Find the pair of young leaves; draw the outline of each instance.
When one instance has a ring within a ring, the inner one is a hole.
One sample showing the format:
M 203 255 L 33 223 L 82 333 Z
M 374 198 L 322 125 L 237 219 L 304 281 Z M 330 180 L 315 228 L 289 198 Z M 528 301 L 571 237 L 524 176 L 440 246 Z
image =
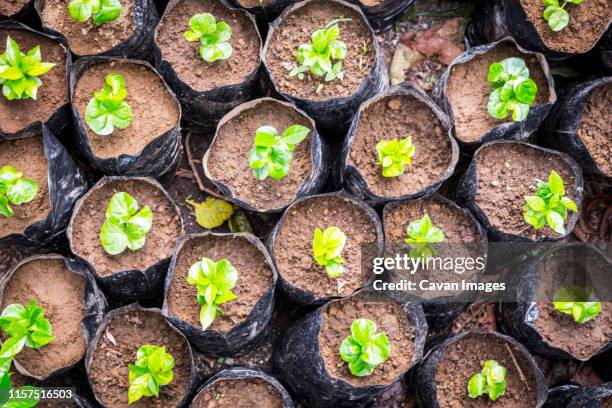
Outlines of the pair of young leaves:
M 71 0 L 68 6 L 69 15 L 76 21 L 80 23 L 84 23 L 91 18 L 95 24 L 101 24 L 119 19 L 122 11 L 122 7 L 119 0 Z
M 404 173 L 405 167 L 410 165 L 416 149 L 412 142 L 411 137 L 407 137 L 400 140 L 396 139 L 379 141 L 376 146 L 378 162 L 382 169 L 382 177 L 398 177 Z
M 85 116 L 85 120 L 89 127 L 98 135 L 105 136 L 112 134 L 115 128 L 124 129 L 128 127 L 132 121 L 133 117 L 131 107 L 124 101 L 127 97 L 126 83 L 124 78 L 119 73 L 110 73 L 105 78 L 105 85 L 101 90 L 94 93 L 94 97 L 90 100 L 87 106 Z
M 25 54 L 20 50 L 19 45 L 9 36 L 7 36 L 6 45 L 6 51 L 0 55 L 0 83 L 4 97 L 10 101 L 30 98 L 37 99 L 38 88 L 43 84 L 39 77 L 55 67 L 56 64 L 52 63 L 42 62 L 40 46 L 36 46 Z
M 190 18 L 189 23 L 190 30 L 184 33 L 184 37 L 187 41 L 192 42 L 200 41 L 200 55 L 203 60 L 211 63 L 218 60 L 228 59 L 232 55 L 233 49 L 229 42 L 232 35 L 232 28 L 224 21 L 216 21 L 216 19 L 211 13 L 201 13 L 195 15 Z
M 105 251 L 111 255 L 117 255 L 122 253 L 127 248 L 135 252 L 145 244 L 146 234 L 151 230 L 153 214 L 148 204 L 139 209 L 138 201 L 126 192 L 118 192 L 113 195 L 108 204 L 106 211 L 106 219 L 100 231 L 100 241 Z
M 324 266 L 327 273 L 330 278 L 337 278 L 343 274 L 344 268 L 341 264 L 345 262 L 341 255 L 347 240 L 346 234 L 338 227 L 332 226 L 323 230 L 316 228 L 314 232 L 313 243 L 313 252 L 315 260 L 319 265 Z
M 562 30 L 568 25 L 569 21 L 569 13 L 564 9 L 568 4 L 572 4 L 577 5 L 581 4 L 583 0 L 560 0 L 564 3 L 561 6 L 559 0 L 544 0 L 544 4 L 546 7 L 543 13 L 543 18 L 547 21 L 549 26 L 553 31 L 557 32 Z
M 174 360 L 173 356 L 165 351 L 165 347 L 153 345 L 144 345 L 138 348 L 135 364 L 128 364 L 129 376 L 128 403 L 131 404 L 137 401 L 143 397 L 159 396 L 160 386 L 166 385 L 172 382 L 174 375 L 173 371 L 174 365 Z
M 562 313 L 571 315 L 576 323 L 583 324 L 597 317 L 601 310 L 601 303 L 596 297 L 592 288 L 582 287 L 570 287 L 566 288 L 562 288 L 556 291 L 553 297 L 553 305 L 556 310 Z
M 483 365 L 482 371 L 473 375 L 467 384 L 469 398 L 477 398 L 482 395 L 487 395 L 492 402 L 496 400 L 505 393 L 506 385 L 506 368 L 502 366 L 495 360 L 486 360 Z
M 488 81 L 493 90 L 489 97 L 487 108 L 490 115 L 497 119 L 505 119 L 509 112 L 512 112 L 512 119 L 515 121 L 521 121 L 525 120 L 530 110 L 530 106 L 534 103 L 538 89 L 535 81 L 529 78 L 529 71 L 527 65 L 521 58 L 511 57 L 490 65 L 488 75 Z
M 349 364 L 349 369 L 352 375 L 360 377 L 371 375 L 376 367 L 384 362 L 388 359 L 391 349 L 391 345 L 385 332 L 377 333 L 377 327 L 375 323 L 368 319 L 361 318 L 354 321 L 351 326 L 351 335 L 345 338 L 341 344 L 339 352 L 342 360 Z
M 12 217 L 14 213 L 9 204 L 18 205 L 28 203 L 34 199 L 38 191 L 38 184 L 32 179 L 23 177 L 23 172 L 18 171 L 13 167 L 9 165 L 0 168 L 0 215 L 7 217 Z
M 410 249 L 409 256 L 412 258 L 428 258 L 436 254 L 438 252 L 429 244 L 434 243 L 445 242 L 445 236 L 443 230 L 433 224 L 428 214 L 426 212 L 422 218 L 410 222 L 407 228 L 407 232 L 408 238 L 404 241 L 409 245 Z

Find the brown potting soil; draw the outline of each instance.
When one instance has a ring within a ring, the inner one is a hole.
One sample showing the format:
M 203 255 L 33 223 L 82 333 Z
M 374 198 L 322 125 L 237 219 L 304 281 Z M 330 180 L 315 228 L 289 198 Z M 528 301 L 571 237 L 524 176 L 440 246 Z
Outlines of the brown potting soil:
M 360 3 L 368 7 L 377 6 L 384 2 L 386 0 L 360 0 Z
M 311 154 L 311 140 L 313 127 L 308 119 L 292 108 L 275 101 L 263 101 L 248 109 L 243 110 L 220 127 L 215 142 L 209 150 L 207 167 L 212 179 L 219 181 L 228 186 L 235 196 L 261 211 L 284 207 L 290 204 L 295 197 L 300 187 L 312 171 Z M 249 165 L 249 153 L 253 146 L 253 142 L 257 129 L 262 126 L 274 126 L 280 135 L 290 126 L 296 124 L 307 127 L 312 130 L 307 138 L 295 147 L 289 172 L 283 179 L 275 180 L 270 177 L 262 181 L 257 180 Z
M 612 408 L 612 397 L 605 397 L 607 398 L 603 398 L 601 402 L 601 408 Z
M 608 108 L 612 103 L 612 84 L 609 83 L 598 87 L 593 90 L 588 97 L 580 125 L 577 130 L 578 135 L 580 136 L 597 166 L 608 176 L 612 176 L 612 163 L 610 159 L 612 156 L 612 131 L 609 123 Z
M 193 400 L 191 407 L 196 408 L 283 408 L 283 403 L 282 396 L 278 390 L 262 379 L 258 378 L 249 378 L 245 379 L 221 379 L 210 385 Z
M 569 13 L 569 25 L 559 32 L 554 32 L 543 17 L 543 13 L 546 7 L 541 0 L 520 0 L 521 5 L 526 14 L 528 19 L 535 27 L 541 39 L 548 48 L 557 51 L 573 53 L 584 53 L 593 46 L 606 28 L 609 21 L 612 17 L 612 4 L 607 0 L 595 0 L 579 5 L 569 4 L 563 8 Z
M 454 115 L 455 123 L 455 133 L 457 138 L 466 142 L 473 142 L 478 140 L 489 130 L 504 123 L 513 121 L 510 114 L 506 119 L 494 119 L 488 112 L 487 107 L 489 96 L 492 90 L 487 80 L 489 66 L 493 63 L 512 57 L 518 57 L 524 60 L 529 70 L 530 78 L 536 82 L 538 89 L 535 104 L 542 104 L 549 101 L 549 93 L 547 80 L 540 64 L 535 55 L 521 53 L 516 46 L 508 42 L 503 42 L 487 53 L 478 55 L 468 62 L 455 65 L 452 69 L 446 88 L 446 95 Z
M 574 174 L 570 167 L 559 157 L 528 146 L 523 144 L 505 143 L 500 143 L 487 146 L 479 151 L 475 156 L 477 167 L 477 185 L 475 201 L 487 217 L 490 223 L 500 231 L 535 239 L 543 236 L 552 237 L 560 236 L 547 226 L 540 230 L 536 230 L 523 220 L 523 207 L 525 203 L 525 196 L 534 195 L 536 191 L 537 179 L 547 181 L 552 170 L 556 171 L 562 178 L 565 184 L 566 196 L 575 201 L 575 183 Z M 573 212 L 569 211 L 567 221 L 572 216 Z
M 155 72 L 143 65 L 122 61 L 98 64 L 85 71 L 76 86 L 74 97 L 74 103 L 84 124 L 94 155 L 103 159 L 117 157 L 121 155 L 137 155 L 151 142 L 177 125 L 179 118 L 179 105 L 172 95 L 168 92 L 163 81 Z M 132 110 L 133 120 L 126 129 L 115 129 L 111 135 L 105 136 L 99 136 L 92 131 L 85 121 L 86 108 L 90 100 L 94 97 L 94 93 L 99 91 L 105 86 L 105 77 L 111 73 L 117 73 L 123 76 L 126 82 L 127 97 L 125 101 Z
M 279 92 L 302 98 L 314 100 L 322 100 L 349 96 L 355 93 L 361 84 L 368 76 L 376 58 L 372 34 L 359 13 L 340 4 L 330 1 L 317 0 L 305 5 L 289 15 L 275 30 L 270 40 L 266 54 L 267 66 Z M 339 18 L 349 18 L 353 21 L 340 23 L 340 36 L 338 40 L 345 42 L 347 49 L 346 57 L 342 62 L 345 78 L 341 80 L 336 79 L 330 82 L 324 82 L 322 77 L 316 77 L 308 72 L 303 80 L 288 76 L 289 71 L 298 65 L 296 53 L 300 45 L 311 43 L 311 34 L 315 31 L 323 28 L 333 20 Z M 322 90 L 317 95 L 316 91 L 321 83 L 325 84 Z
M 260 6 L 264 7 L 267 6 L 273 2 L 273 0 L 238 0 L 238 3 L 242 6 L 246 8 L 250 8 Z
M 66 82 L 66 61 L 67 55 L 66 51 L 59 43 L 35 33 L 23 30 L 3 29 L 0 32 L 0 47 L 4 52 L 7 35 L 18 43 L 21 51 L 26 54 L 31 49 L 39 45 L 43 62 L 53 63 L 57 64 L 54 68 L 39 77 L 43 83 L 38 89 L 37 100 L 30 99 L 8 101 L 4 96 L 0 97 L 0 132 L 10 134 L 18 131 L 37 121 L 46 122 L 54 112 L 69 101 Z
M 484 334 L 473 333 L 448 346 L 444 355 L 438 363 L 435 374 L 436 396 L 440 408 L 487 407 L 493 406 L 487 395 L 474 399 L 468 397 L 467 385 L 471 377 L 482 370 L 483 361 L 493 359 L 506 368 L 506 392 L 493 403 L 496 408 L 514 408 L 535 407 L 537 399 L 537 385 L 534 374 L 525 356 L 514 346 L 502 339 Z M 526 381 L 522 380 L 517 365 L 525 377 Z M 512 357 L 516 358 L 516 364 Z
M 92 18 L 82 24 L 72 19 L 68 12 L 68 0 L 45 0 L 42 16 L 43 25 L 60 33 L 67 39 L 70 49 L 75 53 L 82 56 L 87 55 L 99 54 L 110 50 L 131 37 L 135 33 L 134 0 L 127 0 L 121 1 L 122 11 L 119 19 L 101 24 L 95 24 Z
M 171 256 L 177 239 L 181 233 L 181 223 L 180 216 L 173 204 L 161 191 L 148 182 L 136 180 L 113 181 L 93 191 L 76 211 L 73 217 L 71 243 L 74 253 L 89 262 L 100 276 L 105 277 L 121 271 L 134 270 L 139 270 L 143 271 L 157 263 Z M 105 219 L 105 213 L 109 199 L 117 192 L 127 192 L 138 201 L 139 209 L 148 204 L 153 213 L 153 221 L 152 228 L 146 236 L 145 245 L 137 251 L 133 252 L 128 249 L 120 255 L 112 256 L 105 252 L 100 242 L 99 234 Z
M 10 304 L 20 304 L 25 307 L 33 298 L 44 310 L 44 314 L 52 326 L 52 333 L 55 338 L 52 342 L 38 349 L 24 347 L 15 360 L 26 369 L 30 374 L 38 376 L 46 376 L 54 371 L 68 366 L 77 362 L 85 355 L 87 348 L 82 326 L 82 320 L 84 316 L 83 302 L 85 283 L 85 278 L 68 270 L 61 259 L 36 259 L 24 264 L 15 271 L 4 290 L 2 301 L 2 311 Z
M 400 196 L 416 193 L 441 179 L 452 160 L 452 146 L 446 131 L 437 117 L 427 105 L 409 94 L 401 96 L 386 96 L 369 105 L 361 114 L 359 123 L 349 155 L 348 162 L 357 168 L 374 194 L 381 196 Z M 378 162 L 376 146 L 381 140 L 402 139 L 410 136 L 416 149 L 410 165 L 405 168 L 404 174 L 398 177 L 383 177 L 381 167 Z
M 17 170 L 23 172 L 23 177 L 30 178 L 36 181 L 38 185 L 38 193 L 31 202 L 20 205 L 9 204 L 14 213 L 13 217 L 7 218 L 1 215 L 0 230 L 0 237 L 15 233 L 23 233 L 28 226 L 45 219 L 51 210 L 51 206 L 48 188 L 48 163 L 45 154 L 42 136 L 36 136 L 23 139 L 0 141 L 0 168 L 10 164 Z
M 0 5 L 0 14 L 7 16 L 10 16 L 20 11 L 29 1 L 27 0 L 4 0 Z
M 339 197 L 315 197 L 303 201 L 289 208 L 285 214 L 284 222 L 279 231 L 274 244 L 275 260 L 279 273 L 293 285 L 312 294 L 318 298 L 332 296 L 348 296 L 366 283 L 370 275 L 371 259 L 365 250 L 374 248 L 376 241 L 376 232 L 374 223 L 363 210 L 348 199 Z M 346 244 L 342 252 L 344 273 L 336 279 L 328 277 L 324 267 L 317 264 L 314 258 L 312 244 L 315 228 L 325 229 L 332 226 L 340 228 L 347 236 Z
M 344 381 L 354 386 L 364 386 L 378 384 L 389 385 L 406 370 L 411 366 L 414 350 L 414 337 L 413 328 L 401 305 L 392 301 L 375 298 L 370 299 L 359 294 L 352 297 L 333 302 L 325 306 L 320 330 L 318 335 L 319 347 L 326 369 L 330 376 Z M 339 350 L 342 341 L 351 334 L 351 325 L 353 321 L 360 318 L 372 320 L 377 326 L 377 333 L 383 332 L 387 334 L 391 347 L 388 360 L 376 367 L 371 375 L 363 377 L 352 376 L 348 366 L 340 357 Z
M 198 92 L 205 92 L 223 86 L 240 84 L 252 73 L 256 70 L 260 63 L 259 55 L 261 44 L 253 21 L 249 19 L 245 13 L 232 10 L 226 7 L 218 0 L 182 0 L 171 9 L 167 10 L 158 27 L 156 42 L 162 52 L 162 58 L 171 64 L 179 79 Z M 229 24 L 232 30 L 232 36 L 229 42 L 233 49 L 231 57 L 225 60 L 219 60 L 212 63 L 206 62 L 201 58 L 199 50 L 200 42 L 188 42 L 183 36 L 185 32 L 189 30 L 189 19 L 194 15 L 200 13 L 212 13 L 218 21 L 222 20 Z
M 170 327 L 159 313 L 143 311 L 132 311 L 127 313 L 115 316 L 106 327 L 96 346 L 88 373 L 92 387 L 97 397 L 103 405 L 115 408 L 125 407 L 156 408 L 164 408 L 177 405 L 182 400 L 190 379 L 191 369 L 191 358 L 187 341 Z M 167 353 L 171 354 L 174 359 L 173 378 L 172 382 L 160 387 L 159 397 L 144 397 L 132 404 L 128 404 L 128 390 L 129 386 L 128 371 L 128 364 L 135 364 L 137 351 L 142 345 L 151 345 L 164 346 Z
M 232 291 L 238 298 L 220 305 L 224 315 L 218 315 L 208 329 L 225 333 L 246 319 L 259 299 L 273 284 L 272 270 L 265 257 L 256 246 L 250 243 L 245 237 L 219 236 L 208 235 L 192 238 L 184 244 L 178 256 L 173 277 L 168 290 L 167 298 L 172 314 L 196 327 L 201 327 L 199 316 L 203 305 L 197 301 L 197 291 L 196 287 L 187 283 L 187 277 L 189 269 L 194 263 L 200 261 L 205 257 L 217 262 L 222 259 L 227 259 L 237 271 L 238 279 Z

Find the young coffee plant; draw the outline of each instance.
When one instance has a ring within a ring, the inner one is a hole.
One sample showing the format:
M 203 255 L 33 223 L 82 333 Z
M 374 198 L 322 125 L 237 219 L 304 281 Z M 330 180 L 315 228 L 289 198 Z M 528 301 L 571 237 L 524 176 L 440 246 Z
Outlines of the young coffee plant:
M 556 32 L 563 30 L 569 23 L 569 14 L 564 8 L 569 4 L 580 5 L 583 0 L 561 0 L 562 4 L 561 6 L 559 0 L 544 0 L 544 4 L 546 7 L 543 13 L 543 18 L 547 21 L 550 28 Z
M 578 212 L 576 203 L 565 195 L 565 189 L 563 180 L 559 174 L 554 170 L 550 173 L 548 183 L 537 179 L 537 188 L 535 196 L 525 196 L 526 203 L 523 208 L 524 212 L 523 217 L 525 221 L 536 229 L 542 229 L 547 223 L 551 229 L 560 234 L 565 234 L 565 229 L 564 224 L 567 217 L 567 210 Z
M 494 360 L 486 360 L 483 365 L 482 371 L 473 375 L 467 384 L 469 398 L 476 398 L 486 394 L 492 402 L 494 401 L 504 394 L 506 387 L 506 368 L 498 364 L 498 362 Z
M 34 199 L 38 191 L 38 184 L 32 179 L 23 177 L 23 172 L 18 171 L 13 167 L 9 165 L 0 168 L 0 214 L 6 217 L 12 217 L 14 213 L 9 204 L 18 205 L 28 203 Z
M 197 301 L 203 304 L 200 314 L 200 322 L 203 330 L 206 330 L 212 323 L 218 314 L 223 314 L 219 305 L 238 298 L 232 291 L 238 279 L 238 274 L 236 270 L 227 259 L 222 259 L 216 262 L 208 258 L 203 258 L 202 260 L 193 264 L 189 269 L 187 279 L 188 284 L 196 286 L 197 290 Z
M 351 19 L 338 19 L 330 22 L 324 28 L 316 30 L 311 36 L 311 43 L 300 45 L 297 52 L 297 58 L 299 65 L 289 72 L 290 77 L 296 76 L 301 80 L 305 78 L 305 73 L 309 72 L 316 77 L 324 77 L 324 81 L 328 82 L 335 79 L 344 80 L 344 74 L 342 62 L 346 57 L 347 51 L 347 45 L 342 41 L 338 40 L 340 36 L 340 30 L 339 23 L 349 21 Z
M 509 112 L 512 111 L 512 119 L 515 121 L 521 121 L 525 120 L 530 110 L 530 106 L 534 103 L 538 89 L 536 83 L 529 76 L 529 71 L 527 65 L 521 58 L 511 57 L 490 65 L 488 75 L 488 81 L 493 90 L 490 95 L 487 108 L 490 115 L 497 119 L 505 119 Z
M 125 192 L 118 192 L 109 200 L 106 211 L 106 219 L 100 231 L 100 241 L 104 249 L 109 255 L 116 255 L 121 254 L 127 248 L 132 251 L 136 251 L 142 247 L 145 243 L 146 235 L 151 229 L 153 215 L 150 207 L 146 205 L 140 209 L 137 201 L 129 194 Z
M 314 232 L 313 247 L 314 258 L 319 265 L 324 266 L 329 277 L 336 278 L 342 275 L 345 269 L 342 265 L 345 261 L 341 255 L 346 243 L 347 238 L 344 232 L 337 227 L 333 226 L 323 230 L 316 228 Z
M 252 149 L 249 154 L 249 165 L 253 173 L 258 180 L 265 180 L 268 176 L 276 180 L 284 178 L 289 172 L 293 156 L 294 147 L 304 140 L 311 130 L 301 125 L 294 124 L 287 128 L 280 137 L 277 131 L 274 127 L 268 126 L 263 126 L 257 129 Z
M 128 127 L 132 121 L 133 117 L 131 108 L 125 101 L 127 94 L 125 79 L 119 74 L 115 73 L 110 73 L 105 78 L 105 85 L 100 91 L 94 92 L 94 96 L 89 102 L 86 109 L 85 121 L 93 132 L 101 136 L 107 136 L 112 134 L 116 127 L 120 129 L 124 129 Z
M 407 137 L 400 140 L 396 139 L 388 140 L 382 140 L 376 144 L 378 162 L 382 169 L 382 177 L 398 177 L 404 173 L 405 167 L 410 166 L 413 157 L 415 153 L 415 148 L 410 137 Z
M 377 327 L 375 323 L 368 319 L 361 318 L 354 321 L 351 326 L 351 335 L 345 338 L 341 344 L 339 352 L 342 360 L 349 364 L 349 369 L 352 375 L 360 377 L 371 375 L 376 367 L 384 362 L 388 359 L 391 349 L 391 345 L 385 332 L 377 333 Z
M 7 36 L 6 45 L 6 51 L 0 55 L 0 85 L 3 85 L 2 92 L 5 98 L 9 100 L 36 99 L 39 87 L 42 85 L 42 81 L 39 77 L 54 68 L 56 64 L 42 61 L 40 46 L 36 46 L 30 50 L 25 54 L 21 51 L 19 45 L 9 36 Z
M 200 13 L 191 17 L 189 21 L 190 30 L 184 33 L 184 37 L 187 41 L 192 42 L 200 41 L 200 54 L 202 59 L 207 62 L 212 62 L 227 59 L 232 55 L 233 49 L 229 42 L 232 35 L 232 28 L 224 21 L 216 21 L 216 19 L 211 13 Z
M 122 6 L 119 0 L 71 0 L 68 5 L 68 11 L 71 18 L 80 23 L 84 23 L 91 18 L 95 24 L 101 24 L 115 20 L 120 17 L 122 10 Z
M 129 375 L 128 403 L 131 404 L 139 400 L 143 397 L 159 396 L 160 386 L 169 384 L 173 379 L 174 358 L 171 354 L 167 353 L 164 346 L 148 345 L 142 345 L 137 351 L 135 364 L 128 364 Z
M 596 297 L 592 288 L 582 287 L 570 287 L 566 288 L 562 288 L 556 291 L 553 297 L 553 305 L 556 310 L 562 313 L 571 315 L 577 323 L 582 324 L 597 317 L 601 310 L 601 303 Z
M 410 248 L 409 256 L 412 258 L 429 258 L 429 257 L 437 254 L 436 248 L 429 244 L 444 242 L 445 240 L 445 236 L 443 230 L 432 223 L 428 214 L 426 212 L 423 218 L 410 222 L 407 228 L 407 232 L 408 238 L 404 240 Z

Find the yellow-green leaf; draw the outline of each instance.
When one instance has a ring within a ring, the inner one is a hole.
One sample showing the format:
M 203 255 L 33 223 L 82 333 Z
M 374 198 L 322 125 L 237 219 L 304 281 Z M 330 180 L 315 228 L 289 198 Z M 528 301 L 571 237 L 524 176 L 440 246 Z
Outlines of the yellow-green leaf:
M 201 226 L 208 229 L 215 228 L 220 226 L 231 217 L 234 211 L 232 205 L 224 200 L 212 197 L 208 197 L 204 203 L 198 203 L 191 200 L 186 200 L 187 203 L 194 207 L 195 211 L 196 222 Z

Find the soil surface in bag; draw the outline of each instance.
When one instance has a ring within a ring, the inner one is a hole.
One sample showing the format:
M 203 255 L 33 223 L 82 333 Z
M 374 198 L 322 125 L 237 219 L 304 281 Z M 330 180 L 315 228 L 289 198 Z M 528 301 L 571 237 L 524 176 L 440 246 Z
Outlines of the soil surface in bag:
M 355 166 L 365 180 L 370 190 L 376 195 L 397 197 L 414 194 L 442 179 L 452 160 L 453 155 L 451 142 L 443 125 L 433 111 L 423 102 L 411 95 L 395 95 L 382 98 L 369 105 L 361 114 L 349 155 L 347 164 Z M 416 149 L 411 163 L 399 177 L 383 177 L 381 167 L 378 162 L 376 144 L 382 140 L 403 139 L 410 136 Z
M 497 408 L 515 408 L 536 407 L 538 399 L 536 379 L 524 354 L 518 351 L 515 346 L 500 338 L 474 333 L 466 336 L 462 339 L 449 345 L 438 363 L 435 374 L 436 397 L 440 408 L 485 407 L 489 407 L 493 405 Z M 486 394 L 476 399 L 468 398 L 467 385 L 471 377 L 482 370 L 482 363 L 491 358 L 506 368 L 506 392 L 493 403 L 492 403 Z M 521 372 L 525 377 L 524 382 L 517 369 L 517 365 L 521 368 Z M 512 357 L 516 360 L 516 364 Z
M 609 107 L 612 106 L 612 83 L 608 83 L 595 88 L 591 92 L 587 98 L 586 105 L 582 115 L 581 123 L 577 130 L 578 135 L 580 136 L 593 160 L 602 171 L 609 176 L 612 176 L 612 134 L 612 128 L 610 125 L 608 113 Z
M 321 328 L 318 334 L 319 350 L 327 371 L 332 378 L 339 379 L 357 387 L 381 384 L 390 384 L 412 364 L 414 349 L 414 330 L 401 304 L 390 301 L 366 301 L 360 296 L 353 297 L 333 302 L 325 306 L 322 316 Z M 341 359 L 339 351 L 342 341 L 351 334 L 350 328 L 353 321 L 360 318 L 372 320 L 377 326 L 377 333 L 383 332 L 387 334 L 391 347 L 389 358 L 382 364 L 376 367 L 371 375 L 362 377 L 353 376 L 350 372 L 348 365 Z
M 221 236 L 206 235 L 192 238 L 184 244 L 178 255 L 172 281 L 168 287 L 167 300 L 172 314 L 197 328 L 201 328 L 199 315 L 204 304 L 198 302 L 196 295 L 197 291 L 196 287 L 187 283 L 187 275 L 190 267 L 196 262 L 200 261 L 205 257 L 217 262 L 222 259 L 227 259 L 237 271 L 238 279 L 232 291 L 238 298 L 220 305 L 223 314 L 219 314 L 208 328 L 225 334 L 233 327 L 244 321 L 249 315 L 255 305 L 261 297 L 273 284 L 273 273 L 265 257 L 258 248 L 243 237 Z
M 477 165 L 477 182 L 475 202 L 481 209 L 494 227 L 503 232 L 524 236 L 535 240 L 543 236 L 552 237 L 560 236 L 547 225 L 542 229 L 536 230 L 523 219 L 523 207 L 525 203 L 525 196 L 535 195 L 537 180 L 543 180 L 547 181 L 552 170 L 556 171 L 561 177 L 565 183 L 566 196 L 575 201 L 576 196 L 576 190 L 574 173 L 567 163 L 559 156 L 547 153 L 524 144 L 514 143 L 496 143 L 484 147 L 478 151 L 474 158 Z M 573 213 L 568 211 L 567 223 Z
M 236 0 L 237 3 L 241 6 L 246 8 L 261 7 L 265 7 L 271 4 L 275 0 Z
M 121 0 L 122 9 L 120 17 L 116 20 L 100 24 L 95 24 L 92 18 L 82 23 L 75 21 L 69 14 L 66 0 L 45 0 L 41 16 L 45 26 L 63 35 L 67 40 L 72 52 L 79 55 L 88 55 L 99 54 L 108 51 L 131 37 L 135 30 L 134 0 Z
M 173 205 L 161 190 L 154 189 L 151 184 L 136 180 L 122 180 L 108 183 L 93 192 L 82 204 L 77 213 L 73 216 L 71 244 L 76 255 L 88 261 L 100 277 L 105 277 L 121 271 L 134 270 L 144 270 L 164 259 L 171 257 L 176 240 L 181 233 L 181 225 L 180 216 Z M 105 213 L 109 201 L 115 192 L 126 192 L 136 199 L 140 209 L 146 205 L 151 208 L 153 215 L 152 229 L 147 233 L 145 245 L 137 251 L 133 252 L 127 249 L 120 255 L 112 256 L 106 253 L 100 242 L 99 233 L 106 218 Z
M 608 24 L 612 14 L 612 3 L 608 0 L 595 0 L 577 5 L 570 3 L 566 4 L 564 8 L 569 14 L 569 21 L 567 27 L 558 32 L 554 32 L 543 17 L 543 13 L 547 6 L 540 0 L 518 0 L 528 19 L 534 26 L 545 46 L 552 50 L 573 53 L 582 53 L 588 51 L 599 38 Z M 560 5 L 564 4 L 560 0 Z
M 240 84 L 257 69 L 260 63 L 260 40 L 253 22 L 242 12 L 234 11 L 226 7 L 219 0 L 181 0 L 172 9 L 166 12 L 158 28 L 156 42 L 161 51 L 162 59 L 169 62 L 179 79 L 196 92 L 204 92 L 223 86 Z M 232 28 L 232 35 L 229 42 L 233 50 L 230 58 L 209 63 L 203 60 L 200 55 L 200 42 L 188 42 L 183 36 L 185 32 L 189 30 L 189 19 L 194 15 L 200 13 L 211 13 L 218 21 L 223 20 Z
M 271 384 L 260 378 L 244 378 L 242 379 L 220 379 L 209 386 L 194 399 L 191 406 L 194 408 L 283 408 L 283 398 L 281 393 Z
M 162 80 L 155 72 L 143 65 L 119 61 L 113 61 L 95 65 L 84 72 L 75 89 L 73 101 L 83 121 L 93 153 L 97 158 L 106 159 L 127 155 L 136 156 L 151 142 L 177 125 L 179 118 L 179 107 L 176 101 L 166 88 Z M 125 79 L 127 94 L 125 101 L 131 108 L 133 117 L 132 121 L 126 129 L 115 129 L 111 135 L 105 136 L 98 135 L 90 129 L 85 120 L 86 109 L 95 92 L 99 92 L 105 85 L 105 77 L 111 73 L 118 73 Z
M 363 81 L 367 79 L 376 60 L 376 53 L 371 32 L 358 12 L 340 4 L 329 1 L 313 1 L 288 15 L 275 30 L 269 41 L 266 58 L 271 77 L 275 80 L 277 91 L 296 97 L 319 101 L 332 98 L 347 97 L 352 95 L 356 92 Z M 323 77 L 317 77 L 308 72 L 303 80 L 288 76 L 289 71 L 298 65 L 296 53 L 300 45 L 311 43 L 311 35 L 314 31 L 324 28 L 328 23 L 339 18 L 350 18 L 351 21 L 339 23 L 340 33 L 338 40 L 345 42 L 347 49 L 346 58 L 341 62 L 346 77 L 342 80 L 335 79 L 324 83 Z M 321 83 L 325 84 L 322 90 L 317 94 L 317 89 Z
M 325 196 L 306 199 L 290 207 L 286 212 L 274 244 L 274 255 L 279 274 L 286 280 L 296 287 L 312 294 L 317 298 L 336 296 L 348 296 L 367 282 L 370 276 L 371 259 L 364 259 L 364 251 L 367 247 L 374 252 L 377 240 L 376 225 L 366 212 L 349 199 L 337 196 Z M 335 279 L 328 276 L 324 267 L 317 264 L 314 258 L 312 245 L 315 228 L 323 230 L 332 226 L 338 227 L 346 234 L 347 240 L 341 256 L 346 262 L 342 264 L 345 273 Z
M 492 63 L 501 61 L 507 58 L 516 57 L 523 59 L 527 65 L 530 78 L 536 82 L 538 90 L 534 104 L 546 104 L 549 100 L 548 83 L 545 75 L 535 55 L 521 53 L 515 45 L 507 42 L 503 42 L 484 54 L 478 55 L 468 62 L 454 66 L 451 72 L 446 89 L 446 93 L 455 121 L 455 135 L 459 140 L 467 142 L 474 142 L 478 140 L 490 129 L 512 120 L 511 115 L 504 119 L 495 119 L 488 113 L 487 106 L 492 89 L 487 79 L 489 67 Z
M 207 165 L 210 177 L 227 185 L 237 198 L 250 204 L 254 207 L 263 210 L 286 207 L 294 199 L 301 186 L 312 171 L 311 151 L 313 127 L 309 119 L 293 108 L 274 101 L 264 101 L 249 109 L 242 111 L 221 126 L 218 131 L 214 142 L 209 151 Z M 279 136 L 289 127 L 295 124 L 305 126 L 311 130 L 307 138 L 300 143 L 296 145 L 288 174 L 280 180 L 275 180 L 270 177 L 261 181 L 256 178 L 249 165 L 249 153 L 253 146 L 253 142 L 257 129 L 262 126 L 273 126 L 278 132 Z
M 0 141 L 0 166 L 11 165 L 18 171 L 23 172 L 23 177 L 34 179 L 38 185 L 38 191 L 34 199 L 28 203 L 17 205 L 9 204 L 15 214 L 8 218 L 0 215 L 0 237 L 12 234 L 22 234 L 28 226 L 45 219 L 51 210 L 51 205 L 48 186 L 48 163 L 45 153 L 42 135 L 21 139 Z
M 25 346 L 15 360 L 31 374 L 40 377 L 44 377 L 59 369 L 69 366 L 79 361 L 85 354 L 87 349 L 85 337 L 82 326 L 82 321 L 84 314 L 83 300 L 86 281 L 84 277 L 67 269 L 62 258 L 54 259 L 35 259 L 20 266 L 11 277 L 4 289 L 1 308 L 3 311 L 8 305 L 17 303 L 26 306 L 32 299 L 36 300 L 38 305 L 44 309 L 44 314 L 51 324 L 55 339 L 38 350 Z M 3 331 L 1 339 L 6 340 L 6 335 Z
M 120 408 L 134 407 L 139 408 L 164 408 L 177 406 L 183 398 L 185 392 L 188 387 L 191 374 L 191 356 L 187 341 L 178 333 L 170 327 L 161 314 L 139 310 L 132 311 L 114 316 L 108 324 L 105 331 L 100 337 L 93 352 L 93 357 L 88 371 L 92 387 L 98 399 L 107 407 Z M 128 390 L 129 386 L 128 371 L 128 364 L 135 364 L 138 347 L 146 344 L 164 346 L 167 353 L 171 354 L 174 358 L 173 379 L 171 383 L 160 387 L 160 397 L 144 397 L 132 404 L 128 404 Z
M 67 53 L 63 46 L 49 38 L 26 30 L 6 29 L 0 28 L 0 48 L 4 53 L 7 36 L 11 37 L 19 46 L 21 51 L 25 54 L 39 44 L 42 62 L 55 63 L 55 67 L 39 77 L 43 84 L 38 88 L 37 99 L 30 99 L 8 101 L 4 96 L 0 96 L 0 133 L 10 134 L 15 133 L 37 121 L 45 122 L 62 106 L 69 102 L 68 92 L 66 82 L 66 63 Z
M 2 1 L 0 4 L 0 15 L 11 16 L 15 14 L 21 10 L 30 0 L 9 0 L 7 1 Z M 253 0 L 256 1 L 258 0 Z

